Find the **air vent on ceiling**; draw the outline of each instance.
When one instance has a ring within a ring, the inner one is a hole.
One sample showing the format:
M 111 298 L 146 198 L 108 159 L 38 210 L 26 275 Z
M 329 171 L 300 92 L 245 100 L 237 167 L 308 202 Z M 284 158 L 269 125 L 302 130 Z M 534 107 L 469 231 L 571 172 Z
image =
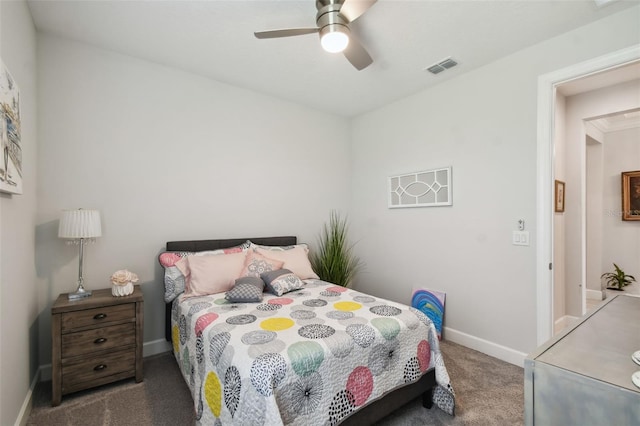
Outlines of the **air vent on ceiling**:
M 430 72 L 434 75 L 451 68 L 457 65 L 458 64 L 456 61 L 449 57 L 441 61 L 426 68 L 426 70 Z

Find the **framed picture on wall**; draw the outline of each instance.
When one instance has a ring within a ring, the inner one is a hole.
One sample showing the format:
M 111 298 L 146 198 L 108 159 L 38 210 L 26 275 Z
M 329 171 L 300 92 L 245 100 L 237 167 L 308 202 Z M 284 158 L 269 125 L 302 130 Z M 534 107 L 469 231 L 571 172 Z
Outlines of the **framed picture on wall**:
M 555 212 L 564 212 L 565 208 L 565 182 L 557 180 L 555 180 Z
M 19 89 L 15 81 L 2 61 L 0 59 L 0 192 L 4 192 L 12 194 L 22 194 L 23 190 L 22 177 L 22 156 L 21 133 L 20 94 Z
M 621 172 L 622 188 L 622 221 L 640 221 L 640 171 Z

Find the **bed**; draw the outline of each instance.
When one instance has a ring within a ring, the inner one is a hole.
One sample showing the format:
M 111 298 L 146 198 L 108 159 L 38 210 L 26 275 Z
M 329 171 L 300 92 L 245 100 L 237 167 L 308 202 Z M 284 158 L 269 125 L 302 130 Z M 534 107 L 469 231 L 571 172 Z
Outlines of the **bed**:
M 315 279 L 305 279 L 301 288 L 280 295 L 264 292 L 261 302 L 231 303 L 220 293 L 187 298 L 183 293 L 166 305 L 166 339 L 172 343 L 174 355 L 192 395 L 198 424 L 207 425 L 235 424 L 270 425 L 290 424 L 295 425 L 371 424 L 412 400 L 422 397 L 423 406 L 431 408 L 433 403 L 453 416 L 455 404 L 454 393 L 440 352 L 435 326 L 423 313 L 410 307 Z M 298 247 L 296 237 L 282 237 L 211 240 L 174 241 L 166 243 L 166 253 L 193 254 L 231 248 L 250 250 L 248 241 L 263 248 Z

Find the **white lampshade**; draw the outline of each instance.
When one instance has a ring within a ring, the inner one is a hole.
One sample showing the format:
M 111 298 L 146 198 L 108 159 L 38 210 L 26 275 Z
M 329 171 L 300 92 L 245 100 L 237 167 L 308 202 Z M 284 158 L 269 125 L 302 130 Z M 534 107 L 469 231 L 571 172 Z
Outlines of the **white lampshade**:
M 349 37 L 347 32 L 347 28 L 341 25 L 329 25 L 321 29 L 320 35 L 321 43 L 324 50 L 331 53 L 338 53 L 345 50 L 349 43 Z
M 101 225 L 100 214 L 98 210 L 86 209 L 76 209 L 74 210 L 63 210 L 62 216 L 60 220 L 58 235 L 61 238 L 76 239 L 101 237 Z

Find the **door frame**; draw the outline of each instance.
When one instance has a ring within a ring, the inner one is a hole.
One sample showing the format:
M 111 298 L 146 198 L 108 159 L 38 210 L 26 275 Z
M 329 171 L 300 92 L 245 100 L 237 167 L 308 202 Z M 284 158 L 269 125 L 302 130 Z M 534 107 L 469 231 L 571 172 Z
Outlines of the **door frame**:
M 555 159 L 553 138 L 556 94 L 557 86 L 563 83 L 615 68 L 640 59 L 640 43 L 599 57 L 539 76 L 538 82 L 537 129 L 537 189 L 536 216 L 537 220 L 536 279 L 537 345 L 541 345 L 553 336 L 553 274 L 550 266 L 553 261 L 553 198 L 554 164 Z

